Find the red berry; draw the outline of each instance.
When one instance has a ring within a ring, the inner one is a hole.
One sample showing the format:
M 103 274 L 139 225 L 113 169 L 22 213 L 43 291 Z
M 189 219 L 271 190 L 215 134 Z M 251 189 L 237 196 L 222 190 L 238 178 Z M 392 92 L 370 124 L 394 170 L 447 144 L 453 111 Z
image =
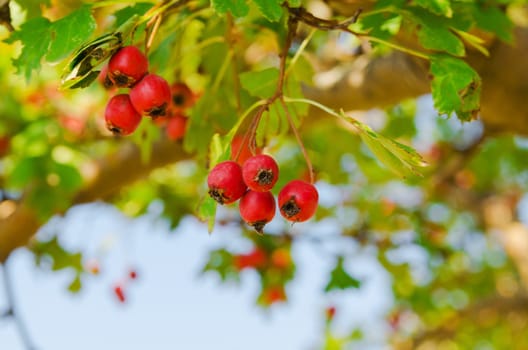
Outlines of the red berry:
M 238 156 L 237 162 L 242 166 L 246 160 L 253 156 L 253 155 L 248 145 L 248 139 L 244 140 L 244 136 L 240 136 L 236 135 L 233 139 L 231 143 L 231 148 L 230 159 L 234 159 Z M 255 154 L 259 154 L 261 151 L 260 147 L 255 150 Z
M 291 258 L 290 251 L 284 248 L 279 248 L 275 250 L 274 250 L 271 256 L 271 261 L 273 266 L 277 267 L 279 269 L 284 270 L 290 267 L 292 261 Z
M 109 69 L 107 64 L 103 66 L 98 76 L 98 80 L 101 85 L 106 89 L 110 89 L 114 84 L 108 75 L 108 71 Z
M 141 114 L 156 117 L 165 115 L 168 106 L 171 100 L 171 94 L 169 85 L 164 78 L 154 74 L 148 74 L 130 90 L 130 98 L 134 108 Z
M 132 281 L 133 280 L 137 279 L 137 271 L 133 269 L 132 268 L 129 272 L 129 277 Z
M 270 192 L 259 192 L 248 190 L 240 200 L 239 208 L 241 216 L 246 223 L 254 228 L 258 233 L 262 233 L 265 225 L 272 220 L 275 214 L 276 208 L 275 200 L 273 196 Z
M 262 154 L 263 155 L 257 155 L 250 158 L 243 164 L 242 168 L 243 178 L 249 189 L 259 192 L 265 192 L 271 190 L 277 181 L 279 174 L 279 169 L 277 163 L 271 156 Z
M 9 151 L 11 140 L 9 136 L 5 135 L 6 136 L 0 136 L 0 157 L 6 156 Z
M 330 306 L 325 309 L 326 318 L 327 322 L 328 322 L 332 321 L 335 316 L 336 311 L 336 307 L 334 306 Z
M 167 137 L 171 140 L 178 140 L 183 138 L 185 134 L 187 125 L 188 118 L 182 115 L 175 115 L 168 118 L 166 125 L 166 133 Z
M 265 251 L 256 246 L 254 250 L 247 254 L 236 255 L 234 260 L 234 264 L 239 271 L 245 268 L 264 268 L 267 263 L 267 256 Z
M 146 56 L 135 46 L 127 46 L 118 50 L 110 59 L 108 65 L 108 77 L 117 87 L 131 87 L 145 76 L 148 71 L 148 61 Z
M 128 94 L 121 94 L 112 97 L 107 104 L 105 112 L 105 119 L 108 130 L 117 135 L 128 135 L 135 131 L 141 121 L 141 117 L 132 105 Z
M 121 285 L 117 285 L 115 286 L 114 287 L 114 293 L 117 298 L 119 302 L 124 303 L 126 300 L 126 296 L 125 296 L 123 287 Z
M 266 289 L 262 292 L 262 296 L 264 304 L 269 305 L 278 302 L 286 301 L 287 299 L 286 293 L 283 286 L 271 286 Z
M 218 163 L 210 172 L 207 179 L 209 190 L 209 195 L 220 204 L 229 204 L 234 202 L 243 196 L 247 189 L 242 177 L 242 171 L 240 165 L 233 161 L 223 161 L 225 162 Z
M 196 101 L 196 97 L 190 88 L 184 83 L 180 82 L 176 82 L 171 85 L 171 92 L 172 96 L 171 103 L 169 109 L 175 113 L 182 112 L 186 109 L 192 107 Z
M 312 184 L 299 180 L 293 180 L 284 186 L 279 193 L 278 199 L 281 215 L 290 221 L 299 222 L 305 221 L 311 218 L 315 213 L 318 203 L 318 193 L 316 188 Z

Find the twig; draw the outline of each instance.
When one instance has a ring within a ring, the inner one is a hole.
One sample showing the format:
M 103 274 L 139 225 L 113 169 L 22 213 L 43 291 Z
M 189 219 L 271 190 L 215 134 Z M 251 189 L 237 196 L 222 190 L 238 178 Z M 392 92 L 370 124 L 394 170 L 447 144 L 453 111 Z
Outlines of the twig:
M 26 325 L 19 314 L 16 305 L 15 295 L 11 276 L 8 267 L 9 260 L 3 264 L 3 276 L 8 306 L 8 311 L 7 309 L 6 315 L 10 315 L 12 317 L 24 346 L 28 350 L 35 350 L 37 349 L 33 342 Z
M 308 155 L 298 131 L 295 125 L 292 117 L 290 113 L 284 100 L 281 97 L 280 101 L 282 106 L 284 110 L 291 129 L 303 154 L 303 156 L 306 162 L 309 173 L 310 181 L 312 185 L 314 182 L 314 176 L 313 167 L 310 159 Z

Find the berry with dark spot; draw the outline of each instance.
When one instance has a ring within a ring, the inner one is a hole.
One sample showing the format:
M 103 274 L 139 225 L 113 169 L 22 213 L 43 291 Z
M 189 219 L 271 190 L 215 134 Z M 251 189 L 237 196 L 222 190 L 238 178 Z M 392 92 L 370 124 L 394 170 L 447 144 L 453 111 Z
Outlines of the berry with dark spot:
M 187 109 L 191 107 L 195 104 L 196 100 L 196 96 L 188 86 L 188 85 L 182 82 L 176 82 L 171 85 L 171 91 L 172 97 L 170 106 L 170 110 L 174 113 L 182 112 Z
M 242 218 L 247 224 L 251 226 L 259 233 L 263 233 L 263 229 L 266 224 L 272 220 L 275 215 L 276 209 L 276 205 L 275 200 L 271 192 L 259 192 L 248 190 L 241 199 L 239 205 L 240 214 Z
M 128 135 L 135 131 L 141 121 L 141 115 L 136 111 L 132 105 L 128 94 L 120 94 L 112 97 L 107 104 L 105 112 L 105 119 L 107 128 L 114 134 L 123 136 Z
M 279 169 L 275 160 L 269 155 L 261 154 L 263 155 L 256 155 L 245 161 L 242 167 L 243 178 L 249 189 L 259 192 L 265 192 L 271 190 L 277 181 L 279 174 Z
M 110 59 L 108 65 L 108 77 L 117 87 L 132 87 L 146 75 L 148 71 L 148 61 L 146 56 L 135 46 L 125 46 L 118 50 Z
M 315 213 L 318 203 L 318 193 L 316 187 L 307 182 L 299 180 L 293 180 L 284 186 L 279 193 L 278 198 L 279 206 L 281 215 L 289 221 L 298 222 L 302 222 L 311 218 Z
M 223 161 L 225 162 L 218 163 L 210 172 L 207 179 L 209 190 L 208 192 L 211 197 L 220 204 L 229 204 L 234 202 L 243 196 L 247 189 L 242 177 L 242 170 L 239 164 L 233 161 Z
M 130 90 L 130 97 L 132 104 L 138 113 L 152 117 L 165 116 L 169 104 L 171 100 L 171 94 L 169 85 L 165 79 L 155 74 L 148 74 Z

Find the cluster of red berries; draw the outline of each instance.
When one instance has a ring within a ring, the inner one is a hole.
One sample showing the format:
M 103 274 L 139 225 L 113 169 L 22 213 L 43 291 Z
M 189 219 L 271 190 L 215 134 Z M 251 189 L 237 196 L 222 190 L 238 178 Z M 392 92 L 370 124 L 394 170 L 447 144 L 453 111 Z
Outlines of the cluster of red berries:
M 117 94 L 110 99 L 105 109 L 105 119 L 107 128 L 116 135 L 128 135 L 134 132 L 140 124 L 143 115 L 155 118 L 168 116 L 161 121 L 166 125 L 167 135 L 174 140 L 182 138 L 185 132 L 187 119 L 182 113 L 183 109 L 190 107 L 194 102 L 194 96 L 190 90 L 185 84 L 179 83 L 170 86 L 165 79 L 155 74 L 148 73 L 148 59 L 136 46 L 125 46 L 118 50 L 110 59 L 106 70 L 106 74 L 102 73 L 103 85 L 107 87 L 129 88 L 130 92 Z
M 111 132 L 117 135 L 128 135 L 135 131 L 140 124 L 142 115 L 153 117 L 164 116 L 171 99 L 170 87 L 165 79 L 157 75 L 148 73 L 148 59 L 136 46 L 125 46 L 118 50 L 109 60 L 107 74 L 105 78 L 105 86 L 115 86 L 119 88 L 130 88 L 129 93 L 124 93 L 113 96 L 107 104 L 105 112 L 105 119 L 107 127 Z
M 257 232 L 261 233 L 265 225 L 274 218 L 276 210 L 276 201 L 271 191 L 279 177 L 279 166 L 271 156 L 263 154 L 258 154 L 247 159 L 241 167 L 237 162 L 231 160 L 218 163 L 210 172 L 207 179 L 209 190 L 209 195 L 220 204 L 228 204 L 233 203 L 240 199 L 239 208 L 241 217 L 246 223 L 254 228 Z M 306 221 L 314 215 L 318 202 L 318 192 L 312 184 L 299 180 L 292 180 L 280 190 L 278 197 L 278 204 L 281 215 L 288 221 L 297 222 Z

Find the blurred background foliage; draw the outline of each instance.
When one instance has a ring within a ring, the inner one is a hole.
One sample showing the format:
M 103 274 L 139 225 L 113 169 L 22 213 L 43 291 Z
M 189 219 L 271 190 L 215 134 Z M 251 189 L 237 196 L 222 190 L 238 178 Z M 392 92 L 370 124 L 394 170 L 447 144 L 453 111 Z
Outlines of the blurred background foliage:
M 478 120 L 463 123 L 454 116 L 437 115 L 429 95 L 404 101 L 390 108 L 350 112 L 351 116 L 371 126 L 376 132 L 416 148 L 428 163 L 423 175 L 401 180 L 381 164 L 350 126 L 331 116 L 309 112 L 307 105 L 294 105 L 301 134 L 316 173 L 321 199 L 315 220 L 292 226 L 278 218 L 268 225 L 263 236 L 256 235 L 242 223 L 234 206 L 218 209 L 215 224 L 235 230 L 248 249 L 242 251 L 223 246 L 211 252 L 203 273 L 217 273 L 223 281 L 238 282 L 240 274 L 251 270 L 260 277 L 261 291 L 254 301 L 264 307 L 288 301 L 288 285 L 295 283 L 295 263 L 290 250 L 301 239 L 323 247 L 329 241 L 334 242 L 335 266 L 322 293 L 361 288 L 363 276 L 352 276 L 347 267 L 353 256 L 341 246 L 352 241 L 356 250 L 375 257 L 392 278 L 393 307 L 379 326 L 387 331 L 387 344 L 396 349 L 528 349 L 528 269 L 527 260 L 528 220 L 527 173 L 528 140 L 516 135 L 487 135 L 485 126 Z M 60 74 L 66 57 L 27 57 L 38 50 L 38 39 L 21 43 L 0 41 L 0 95 L 0 184 L 1 190 L 0 221 L 9 219 L 21 201 L 35 210 L 41 224 L 86 200 L 107 200 L 131 218 L 161 207 L 160 216 L 175 229 L 185 216 L 196 215 L 206 195 L 205 179 L 209 165 L 209 142 L 216 132 L 224 136 L 255 101 L 270 94 L 262 85 L 254 86 L 257 72 L 276 65 L 278 52 L 285 35 L 284 20 L 268 22 L 252 2 L 248 14 L 235 19 L 230 15 L 217 15 L 207 1 L 192 1 L 164 18 L 149 55 L 151 70 L 173 82 L 185 82 L 199 97 L 197 104 L 186 112 L 191 120 L 184 140 L 168 141 L 163 128 L 146 119 L 133 137 L 113 138 L 104 126 L 104 107 L 111 94 L 97 81 L 85 89 L 60 91 Z M 302 97 L 301 84 L 314 84 L 312 76 L 326 68 L 341 67 L 359 59 L 384 55 L 388 48 L 378 44 L 370 52 L 361 52 L 362 43 L 346 33 L 317 31 L 290 75 L 286 92 L 290 97 Z M 291 179 L 307 177 L 304 158 L 282 114 L 272 107 L 259 126 L 257 144 L 278 160 L 281 173 L 277 189 Z M 87 263 L 95 258 L 61 247 L 61 231 L 53 237 L 29 242 L 37 265 L 54 270 L 72 269 L 76 272 L 69 288 L 74 293 L 82 287 L 83 274 L 94 273 Z M 19 1 L 10 1 L 15 29 L 43 16 L 54 22 L 81 9 L 83 1 Z M 105 1 L 90 4 L 94 31 L 90 38 L 113 30 L 135 14 L 143 15 L 153 4 Z M 363 329 L 353 329 L 344 337 L 335 335 L 331 328 L 335 309 L 327 309 L 326 349 L 339 349 L 361 343 Z M 148 166 L 136 177 L 122 177 L 137 170 L 126 163 L 128 153 L 141 153 L 145 164 L 155 162 L 158 143 L 171 161 Z M 103 167 L 114 164 L 118 166 L 106 174 L 113 187 L 101 193 L 87 193 Z M 485 2 L 491 9 L 520 8 L 519 2 L 501 1 L 498 8 L 494 2 Z M 321 1 L 302 1 L 307 8 L 330 11 Z M 442 4 L 463 5 L 458 1 L 430 1 L 442 8 Z M 145 42 L 140 28 L 134 40 L 139 47 Z M 393 34 L 381 31 L 370 34 L 388 39 Z M 511 31 L 509 21 L 495 31 Z M 12 59 L 18 57 L 18 68 L 25 74 L 17 74 Z M 9 38 L 9 31 L 2 27 L 0 34 L 3 39 Z M 402 1 L 388 1 L 393 6 L 405 6 Z M 301 27 L 301 37 L 309 34 L 309 28 Z M 411 5 L 416 10 L 423 1 L 413 1 Z

